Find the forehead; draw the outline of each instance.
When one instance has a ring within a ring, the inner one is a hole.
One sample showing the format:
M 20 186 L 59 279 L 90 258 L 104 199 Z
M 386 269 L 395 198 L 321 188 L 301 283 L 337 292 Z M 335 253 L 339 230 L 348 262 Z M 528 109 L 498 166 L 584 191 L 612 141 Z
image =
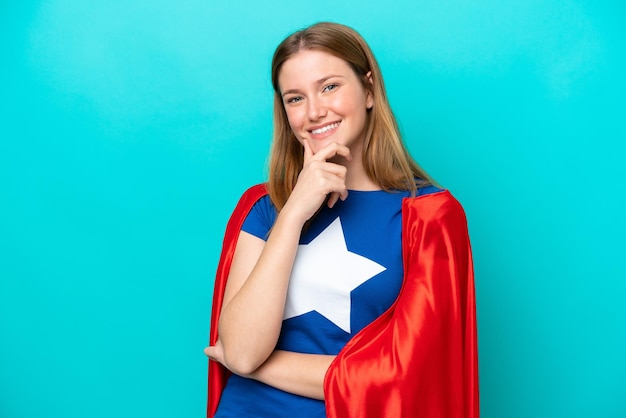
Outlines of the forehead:
M 301 50 L 284 62 L 280 70 L 278 79 L 280 90 L 302 87 L 308 84 L 313 84 L 322 79 L 331 75 L 336 75 L 346 77 L 356 77 L 349 64 L 344 60 L 324 51 L 314 50 Z

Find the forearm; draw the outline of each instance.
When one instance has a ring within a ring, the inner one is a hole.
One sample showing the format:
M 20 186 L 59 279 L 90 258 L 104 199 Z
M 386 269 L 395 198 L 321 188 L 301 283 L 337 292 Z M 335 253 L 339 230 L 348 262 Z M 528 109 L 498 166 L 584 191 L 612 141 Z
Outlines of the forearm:
M 247 377 L 254 379 L 287 392 L 311 398 L 324 400 L 323 384 L 325 375 L 329 367 L 335 356 L 329 355 L 306 354 L 277 350 L 272 353 L 265 363 Z
M 265 361 L 274 349 L 279 336 L 290 275 L 298 245 L 302 225 L 286 213 L 280 213 L 270 235 L 252 270 L 247 277 L 241 287 L 224 306 L 219 323 L 219 332 L 224 348 L 225 360 L 229 367 L 240 373 L 246 374 L 254 370 Z M 244 251 L 241 257 L 251 257 Z
M 247 245 L 237 245 L 224 296 L 224 303 L 219 323 L 219 333 L 224 349 L 225 361 L 231 369 L 241 374 L 251 373 L 268 358 L 274 349 L 280 332 L 290 277 L 304 223 L 313 216 L 330 194 L 328 203 L 331 207 L 339 198 L 343 199 L 347 196 L 346 167 L 326 160 L 340 156 L 351 160 L 349 147 L 332 142 L 314 155 L 308 143 L 304 141 L 304 163 L 296 184 L 287 201 L 278 215 L 263 249 L 250 255 L 248 249 L 258 250 L 258 244 L 247 240 Z

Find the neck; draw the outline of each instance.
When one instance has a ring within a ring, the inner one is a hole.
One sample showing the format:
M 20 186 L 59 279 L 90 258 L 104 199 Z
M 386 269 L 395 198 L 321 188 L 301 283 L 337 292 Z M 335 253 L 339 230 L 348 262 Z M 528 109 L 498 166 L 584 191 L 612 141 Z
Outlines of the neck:
M 346 179 L 346 185 L 349 190 L 369 191 L 374 190 L 381 190 L 380 186 L 373 181 L 366 173 L 363 164 L 362 154 L 352 152 L 353 157 L 351 161 L 348 161 L 343 158 L 339 160 L 335 160 L 332 162 L 342 165 L 347 168 Z

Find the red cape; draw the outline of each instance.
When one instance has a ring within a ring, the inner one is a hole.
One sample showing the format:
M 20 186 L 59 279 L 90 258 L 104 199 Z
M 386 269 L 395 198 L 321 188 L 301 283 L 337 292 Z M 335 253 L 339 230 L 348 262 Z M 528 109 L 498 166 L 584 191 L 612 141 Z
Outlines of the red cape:
M 477 343 L 473 268 L 465 214 L 457 200 L 447 190 L 418 197 L 403 199 L 402 223 L 404 274 L 403 286 L 397 299 L 387 311 L 353 337 L 340 352 L 327 371 L 324 383 L 327 418 L 379 418 L 383 417 L 440 418 L 479 418 Z M 265 185 L 256 185 L 245 192 L 228 222 L 214 288 L 210 338 L 211 345 L 217 341 L 217 325 L 222 306 L 223 294 L 237 240 L 243 221 L 255 202 L 267 193 Z M 212 418 L 230 373 L 217 362 L 209 361 L 207 417 Z

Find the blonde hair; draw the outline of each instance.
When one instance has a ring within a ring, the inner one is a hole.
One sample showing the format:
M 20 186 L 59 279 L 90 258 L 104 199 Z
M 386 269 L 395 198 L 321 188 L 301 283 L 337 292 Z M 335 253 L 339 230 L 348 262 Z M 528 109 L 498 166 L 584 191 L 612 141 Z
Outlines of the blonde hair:
M 364 88 L 372 94 L 374 101 L 373 107 L 368 111 L 363 148 L 363 164 L 367 175 L 383 190 L 408 190 L 414 196 L 417 189 L 431 184 L 429 177 L 417 164 L 409 154 L 402 140 L 396 120 L 388 102 L 381 72 L 373 53 L 365 41 L 355 30 L 343 25 L 327 22 L 321 22 L 294 33 L 282 41 L 275 51 L 272 62 L 272 82 L 274 90 L 274 124 L 273 141 L 270 158 L 268 190 L 271 200 L 278 210 L 282 209 L 297 181 L 298 176 L 303 166 L 303 148 L 291 130 L 283 104 L 278 79 L 283 63 L 301 50 L 317 50 L 326 52 L 346 61 L 361 81 Z

